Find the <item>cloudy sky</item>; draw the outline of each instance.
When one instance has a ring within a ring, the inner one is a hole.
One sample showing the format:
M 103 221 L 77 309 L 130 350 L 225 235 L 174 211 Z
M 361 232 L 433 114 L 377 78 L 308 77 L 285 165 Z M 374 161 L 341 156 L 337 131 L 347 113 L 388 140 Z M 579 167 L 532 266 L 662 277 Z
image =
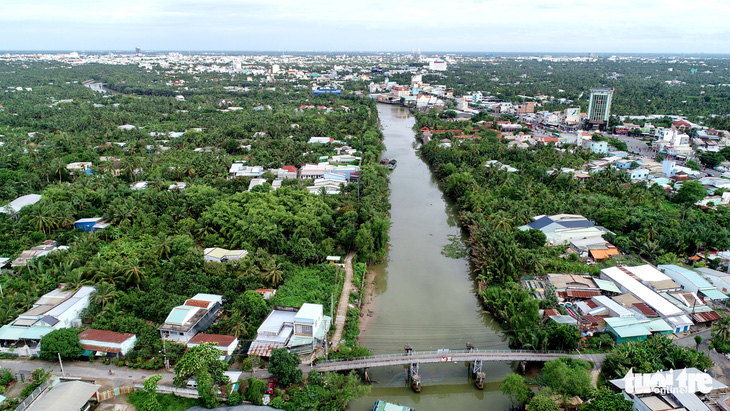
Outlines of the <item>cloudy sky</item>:
M 726 0 L 506 0 L 358 0 L 194 0 L 0 0 L 0 50 L 132 50 L 136 45 L 146 50 L 368 51 L 408 51 L 417 46 L 423 51 L 488 52 L 645 52 L 668 53 L 730 53 L 730 1 Z

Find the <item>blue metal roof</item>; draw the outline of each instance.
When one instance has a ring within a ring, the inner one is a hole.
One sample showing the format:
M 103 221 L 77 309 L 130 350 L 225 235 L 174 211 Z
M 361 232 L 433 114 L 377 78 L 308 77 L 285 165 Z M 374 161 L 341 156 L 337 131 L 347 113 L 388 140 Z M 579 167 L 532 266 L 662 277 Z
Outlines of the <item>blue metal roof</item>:
M 566 228 L 573 228 L 592 227 L 594 226 L 593 222 L 592 222 L 588 220 L 571 220 L 569 221 L 565 221 L 559 222 L 557 223 Z
M 528 224 L 529 227 L 533 229 L 537 229 L 539 230 L 553 223 L 552 219 L 546 216 L 543 217 Z

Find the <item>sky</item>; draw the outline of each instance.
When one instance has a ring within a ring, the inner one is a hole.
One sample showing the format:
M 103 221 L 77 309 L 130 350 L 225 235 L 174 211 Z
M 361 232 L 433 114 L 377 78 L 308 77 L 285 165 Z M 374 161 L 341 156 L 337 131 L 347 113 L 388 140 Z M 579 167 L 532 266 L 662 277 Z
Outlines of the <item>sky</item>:
M 0 0 L 0 50 L 67 50 L 80 52 L 98 50 L 158 50 L 201 51 L 410 51 L 418 46 L 421 51 L 483 52 L 674 53 L 730 53 L 730 25 L 726 20 L 730 12 L 730 1 L 726 0 L 519 0 L 357 0 L 116 0 Z

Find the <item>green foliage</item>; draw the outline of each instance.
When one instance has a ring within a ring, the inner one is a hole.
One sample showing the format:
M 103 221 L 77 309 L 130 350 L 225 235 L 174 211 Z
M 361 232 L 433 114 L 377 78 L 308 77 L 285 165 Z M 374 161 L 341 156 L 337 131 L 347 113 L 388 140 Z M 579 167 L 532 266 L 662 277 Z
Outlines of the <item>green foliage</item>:
M 468 254 L 467 249 L 459 235 L 449 235 L 449 241 L 443 248 L 440 253 L 450 258 L 459 259 L 465 258 Z
M 623 151 L 628 151 L 628 147 L 627 143 L 615 138 L 608 138 L 608 143 L 613 146 L 616 150 Z
M 585 400 L 592 397 L 594 392 L 589 371 L 591 367 L 590 363 L 581 360 L 577 360 L 570 358 L 561 358 L 553 361 L 546 362 L 543 368 L 539 379 L 543 385 L 550 387 L 551 391 L 555 394 L 569 397 L 578 396 Z
M 267 386 L 266 382 L 252 377 L 247 379 L 248 385 L 244 391 L 243 396 L 245 400 L 250 402 L 256 405 L 262 405 L 262 399 L 265 392 Z
M 228 406 L 234 406 L 242 404 L 244 400 L 240 393 L 238 391 L 234 391 L 230 393 L 226 402 Z
M 0 370 L 0 387 L 4 387 L 11 383 L 14 379 L 13 375 L 10 369 L 4 368 Z
M 218 404 L 218 400 L 217 395 L 218 391 L 213 377 L 206 367 L 205 367 L 199 371 L 197 375 L 197 389 L 200 401 L 206 408 L 215 408 Z
M 158 383 L 162 379 L 162 375 L 156 375 L 148 378 L 144 383 L 143 398 L 140 400 L 141 404 L 137 407 L 141 411 L 162 411 L 163 409 L 159 402 L 157 394 Z
M 267 369 L 273 375 L 277 378 L 280 384 L 287 386 L 290 384 L 299 382 L 302 378 L 302 371 L 298 367 L 301 363 L 300 359 L 295 355 L 290 353 L 285 348 L 276 348 L 272 350 L 271 355 Z
M 83 350 L 78 336 L 79 332 L 77 329 L 69 328 L 61 328 L 50 332 L 41 338 L 41 349 L 39 355 L 40 358 L 52 361 L 58 359 L 58 353 L 62 358 L 69 359 L 75 359 L 79 357 Z
M 546 235 L 542 231 L 534 229 L 529 229 L 524 231 L 518 230 L 515 233 L 515 238 L 520 244 L 522 248 L 531 249 L 537 249 L 544 246 L 546 241 Z
M 674 197 L 674 201 L 678 203 L 685 204 L 693 204 L 702 199 L 706 196 L 706 191 L 703 185 L 696 181 L 684 181 L 681 186 L 677 192 Z
M 203 343 L 189 349 L 182 357 L 174 367 L 176 374 L 174 378 L 174 384 L 179 387 L 183 386 L 187 380 L 193 377 L 197 377 L 199 387 L 201 385 L 199 380 L 201 375 L 205 375 L 211 379 L 215 383 L 223 383 L 225 379 L 223 372 L 227 370 L 228 366 L 226 362 L 219 360 L 220 352 L 213 344 Z
M 602 377 L 608 380 L 622 378 L 633 368 L 633 373 L 652 373 L 658 371 L 670 369 L 678 369 L 694 367 L 701 370 L 710 368 L 712 363 L 708 356 L 696 350 L 677 346 L 668 337 L 656 336 L 641 342 L 628 342 L 618 345 L 606 356 L 602 370 Z
M 558 411 L 561 409 L 556 402 L 551 398 L 547 396 L 542 394 L 538 394 L 533 397 L 528 404 L 526 408 L 529 411 Z
M 370 387 L 362 384 L 355 371 L 351 371 L 349 374 L 331 373 L 325 373 L 324 377 L 311 379 L 308 384 L 288 389 L 287 392 L 291 399 L 283 404 L 284 409 L 292 411 L 300 411 L 320 409 L 335 410 L 345 410 L 352 399 L 365 395 L 370 391 Z
M 509 397 L 513 405 L 524 404 L 528 402 L 532 395 L 532 391 L 527 386 L 524 377 L 515 373 L 510 373 L 503 381 L 500 385 L 500 391 L 505 395 Z
M 623 394 L 613 392 L 606 388 L 603 388 L 597 392 L 596 396 L 588 403 L 581 408 L 582 411 L 633 411 L 633 404 L 631 401 L 624 398 Z
M 32 372 L 27 385 L 23 389 L 20 394 L 20 398 L 24 399 L 30 395 L 34 390 L 40 386 L 45 382 L 51 377 L 51 371 L 43 368 L 38 368 Z

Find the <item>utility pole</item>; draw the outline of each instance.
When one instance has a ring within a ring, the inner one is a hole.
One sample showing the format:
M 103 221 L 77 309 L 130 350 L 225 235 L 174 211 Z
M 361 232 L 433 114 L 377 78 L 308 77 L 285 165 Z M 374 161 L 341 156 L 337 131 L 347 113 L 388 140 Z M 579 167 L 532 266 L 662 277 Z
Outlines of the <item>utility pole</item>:
M 166 341 L 164 337 L 164 335 L 162 339 L 163 347 L 163 353 L 165 366 L 168 371 L 169 369 L 169 363 L 168 359 L 166 355 Z
M 57 353 L 60 365 L 62 376 L 65 376 L 65 373 L 63 367 L 62 360 L 60 354 L 61 353 Z

